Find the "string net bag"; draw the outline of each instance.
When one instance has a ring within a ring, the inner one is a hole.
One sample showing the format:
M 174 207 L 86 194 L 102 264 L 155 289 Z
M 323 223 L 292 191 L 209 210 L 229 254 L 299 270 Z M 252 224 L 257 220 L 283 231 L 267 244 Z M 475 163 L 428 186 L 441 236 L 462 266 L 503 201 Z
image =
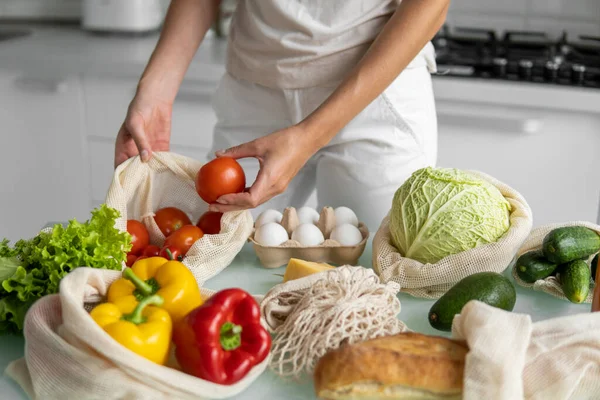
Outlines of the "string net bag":
M 275 286 L 265 295 L 261 304 L 261 311 L 268 328 L 274 335 L 270 367 L 273 372 L 282 377 L 299 380 L 306 374 L 312 373 L 317 362 L 327 351 L 338 348 L 342 343 L 353 343 L 382 336 L 399 333 L 407 330 L 406 325 L 397 318 L 402 306 L 397 297 L 400 287 L 394 282 L 383 284 L 372 270 L 361 267 L 343 266 L 332 270 L 318 273 Z

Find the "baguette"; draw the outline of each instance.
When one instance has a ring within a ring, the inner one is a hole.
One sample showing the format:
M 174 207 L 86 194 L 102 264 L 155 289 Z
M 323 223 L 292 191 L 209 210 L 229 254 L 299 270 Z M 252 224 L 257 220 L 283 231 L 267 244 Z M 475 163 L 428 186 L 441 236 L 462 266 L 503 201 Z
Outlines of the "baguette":
M 452 399 L 461 399 L 462 395 L 465 358 L 469 350 L 465 342 L 408 332 L 390 336 L 382 337 L 351 345 L 342 345 L 339 349 L 328 352 L 319 361 L 315 369 L 314 380 L 316 393 L 319 398 L 331 400 L 417 399 L 421 400 Z

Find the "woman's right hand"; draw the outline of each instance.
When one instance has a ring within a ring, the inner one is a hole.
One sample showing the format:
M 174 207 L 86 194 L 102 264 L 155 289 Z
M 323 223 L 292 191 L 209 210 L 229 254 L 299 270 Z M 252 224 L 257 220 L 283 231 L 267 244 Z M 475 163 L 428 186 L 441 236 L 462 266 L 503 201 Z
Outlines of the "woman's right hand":
M 172 104 L 151 94 L 138 91 L 136 95 L 129 106 L 126 118 L 119 131 L 116 139 L 114 164 L 115 168 L 128 159 L 139 154 L 141 157 L 142 161 L 148 161 L 154 151 L 168 151 L 170 141 L 172 110 Z

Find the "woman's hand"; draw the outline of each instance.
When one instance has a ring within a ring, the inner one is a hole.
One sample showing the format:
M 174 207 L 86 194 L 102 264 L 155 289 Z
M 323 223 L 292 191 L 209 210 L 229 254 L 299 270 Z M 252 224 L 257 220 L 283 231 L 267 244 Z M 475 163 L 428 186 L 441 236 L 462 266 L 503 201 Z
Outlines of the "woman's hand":
M 209 206 L 209 210 L 223 212 L 253 208 L 257 207 L 277 195 L 283 193 L 293 178 L 318 149 L 319 147 L 307 132 L 301 126 L 297 125 L 276 132 L 247 143 L 225 150 L 216 153 L 217 157 L 231 157 L 235 159 L 254 157 L 259 161 L 260 169 L 254 184 L 245 192 L 221 196 L 216 203 Z
M 171 104 L 152 95 L 143 93 L 137 93 L 129 106 L 126 118 L 118 133 L 116 140 L 114 164 L 115 168 L 128 159 L 139 154 L 143 161 L 148 161 L 151 157 L 153 151 L 168 151 L 169 147 L 171 128 L 172 105 Z

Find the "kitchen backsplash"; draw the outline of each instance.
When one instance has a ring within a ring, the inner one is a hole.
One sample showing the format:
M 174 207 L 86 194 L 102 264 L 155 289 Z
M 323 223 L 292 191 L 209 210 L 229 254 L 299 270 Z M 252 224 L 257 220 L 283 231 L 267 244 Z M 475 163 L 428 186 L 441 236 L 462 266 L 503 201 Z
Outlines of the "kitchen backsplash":
M 492 28 L 500 31 L 509 30 L 536 30 L 559 34 L 564 30 L 574 34 L 580 34 L 600 36 L 600 0 L 452 0 L 448 20 L 449 25 L 484 28 Z

